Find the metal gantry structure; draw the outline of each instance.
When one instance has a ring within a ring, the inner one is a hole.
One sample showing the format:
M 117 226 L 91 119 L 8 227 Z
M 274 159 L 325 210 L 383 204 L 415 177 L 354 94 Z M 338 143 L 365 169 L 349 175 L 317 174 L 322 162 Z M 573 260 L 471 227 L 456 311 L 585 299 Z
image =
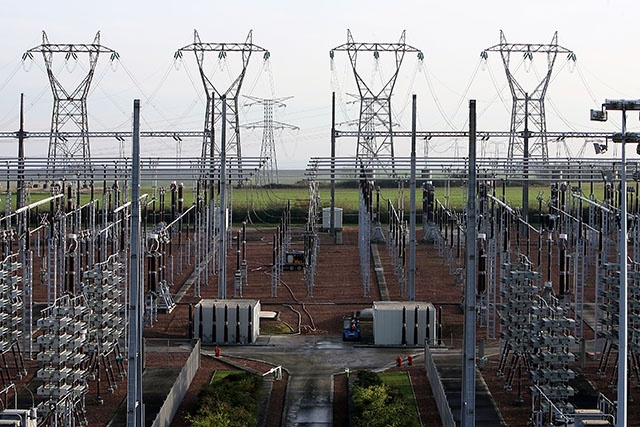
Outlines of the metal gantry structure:
M 227 135 L 226 148 L 230 156 L 237 156 L 238 161 L 242 162 L 242 152 L 240 138 L 240 126 L 238 106 L 240 92 L 251 56 L 255 52 L 262 52 L 264 60 L 268 60 L 270 55 L 268 51 L 252 42 L 252 31 L 249 32 L 244 43 L 210 43 L 202 42 L 196 29 L 194 32 L 194 42 L 179 49 L 175 54 L 175 58 L 181 58 L 185 52 L 190 51 L 194 53 L 206 95 L 207 102 L 204 123 L 205 134 L 212 135 L 203 137 L 202 150 L 202 159 L 220 155 L 221 144 L 213 137 L 215 125 L 221 122 L 223 114 L 223 103 L 226 111 L 225 119 L 231 132 Z M 209 53 L 217 53 L 218 61 L 225 61 L 228 54 L 239 54 L 241 58 L 241 70 L 228 87 L 221 87 L 214 83 L 214 77 L 205 66 L 205 60 Z
M 359 94 L 360 108 L 358 123 L 356 157 L 364 161 L 367 167 L 379 157 L 394 157 L 394 146 L 393 117 L 391 105 L 391 100 L 403 60 L 406 53 L 416 53 L 420 61 L 424 58 L 421 50 L 405 43 L 407 32 L 403 31 L 398 43 L 355 42 L 350 30 L 347 30 L 347 42 L 332 49 L 329 54 L 333 62 L 335 52 L 347 52 L 355 79 Z M 373 82 L 366 80 L 358 69 L 358 54 L 363 52 L 372 52 L 375 61 L 379 61 L 380 55 L 393 54 L 395 62 L 394 70 L 388 80 L 384 81 L 381 88 L 375 88 Z M 375 135 L 370 132 L 381 132 Z
M 134 205 L 128 194 L 133 171 L 130 161 L 123 159 L 72 159 L 67 166 L 77 171 L 74 165 L 88 163 L 93 173 L 67 176 L 61 181 L 59 171 L 54 173 L 46 168 L 48 158 L 27 160 L 5 159 L 8 164 L 22 166 L 7 168 L 7 202 L 0 223 L 0 255 L 4 260 L 0 265 L 0 316 L 3 320 L 0 330 L 0 355 L 3 361 L 2 388 L 8 387 L 26 373 L 23 358 L 37 357 L 39 364 L 38 376 L 44 381 L 36 411 L 40 420 L 49 426 L 86 425 L 84 406 L 89 388 L 94 388 L 96 402 L 102 401 L 106 392 L 115 391 L 126 374 L 125 354 L 131 349 L 126 340 L 132 276 L 131 235 Z M 152 193 L 139 195 L 140 272 L 141 282 L 139 312 L 152 328 L 154 315 L 173 309 L 174 271 L 182 272 L 186 264 L 195 264 L 198 242 L 216 243 L 215 236 L 197 236 L 198 233 L 214 232 L 213 228 L 192 232 L 189 224 L 205 223 L 207 213 L 204 207 L 210 188 L 218 184 L 219 176 L 203 173 L 199 159 L 182 160 L 181 167 L 176 167 L 178 160 L 141 159 L 140 178 L 155 185 Z M 49 197 L 29 204 L 31 187 L 44 182 L 54 182 L 48 189 Z M 10 182 L 21 182 L 25 189 L 23 207 L 14 208 Z M 244 180 L 252 180 L 252 174 L 262 163 L 260 159 L 248 159 L 242 172 L 229 168 L 230 172 L 242 175 Z M 194 186 L 194 206 L 184 207 L 184 186 L 175 179 L 202 184 Z M 201 263 L 213 266 L 221 256 L 215 244 L 213 250 L 203 247 Z M 33 328 L 38 303 L 48 305 L 38 323 L 38 329 Z M 33 274 L 33 258 L 42 266 L 41 274 Z M 216 269 L 199 265 L 213 275 Z M 166 190 L 157 181 L 171 183 Z M 39 330 L 45 333 L 36 341 Z M 35 298 L 34 289 L 42 289 Z
M 640 376 L 637 303 L 638 297 L 634 287 L 638 280 L 640 241 L 639 163 L 636 159 L 624 162 L 608 159 L 484 159 L 477 161 L 477 194 L 466 194 L 477 201 L 475 205 L 478 231 L 476 296 L 478 320 L 490 340 L 500 337 L 502 351 L 498 373 L 504 377 L 505 389 L 518 391 L 516 398 L 523 401 L 528 386 L 531 391 L 531 422 L 537 426 L 546 425 L 553 420 L 570 420 L 578 416 L 571 402 L 574 391 L 568 383 L 576 375 L 569 365 L 578 361 L 576 347 L 586 352 L 585 331 L 589 326 L 595 329 L 594 354 L 601 355 L 599 371 L 616 388 L 619 291 L 619 265 L 612 261 L 620 238 L 616 233 L 622 213 L 621 197 L 628 197 L 627 221 L 630 227 L 630 260 L 629 373 L 636 382 Z M 424 220 L 425 242 L 435 244 L 454 275 L 467 268 L 461 261 L 469 215 L 464 211 L 458 212 L 436 197 L 436 185 L 442 187 L 446 199 L 448 183 L 466 183 L 469 159 L 445 158 L 420 158 L 417 167 L 429 173 L 418 177 L 424 184 Z M 522 184 L 526 162 L 526 180 L 550 185 L 548 198 L 538 196 L 540 216 L 530 222 L 506 198 L 506 187 L 514 182 Z M 359 180 L 363 172 L 357 158 L 316 158 L 311 161 L 307 170 L 307 178 L 315 180 Z M 395 157 L 396 171 L 379 170 L 376 180 L 404 180 L 408 179 L 409 159 Z M 613 404 L 602 395 L 598 401 L 599 417 L 614 417 Z M 391 209 L 389 241 L 397 242 L 398 215 Z M 627 176 L 634 177 L 635 185 L 616 186 L 624 166 Z M 361 220 L 368 231 L 367 202 L 361 201 Z M 594 315 L 585 308 L 588 304 L 595 309 Z
M 274 130 L 280 130 L 284 129 L 295 130 L 299 129 L 298 127 L 274 120 L 274 107 L 283 107 L 287 105 L 283 102 L 293 97 L 286 97 L 273 99 L 244 96 L 251 101 L 246 106 L 257 105 L 263 105 L 264 117 L 262 121 L 249 123 L 241 126 L 248 129 L 261 128 L 263 129 L 260 157 L 265 160 L 265 165 L 257 172 L 255 181 L 257 185 L 262 186 L 274 184 L 279 184 L 279 177 L 277 161 L 277 153 L 274 134 Z
M 315 181 L 309 181 L 309 194 L 310 200 L 305 228 L 303 233 L 304 245 L 304 281 L 307 291 L 307 296 L 313 297 L 313 288 L 315 284 L 315 278 L 317 267 L 320 240 L 318 234 L 318 225 L 322 211 L 319 192 L 319 183 Z
M 2 359 L 12 352 L 15 366 L 2 374 L 3 387 L 11 382 L 11 374 L 23 376 L 22 354 L 33 355 L 33 255 L 43 258 L 41 282 L 46 286 L 48 307 L 39 323 L 44 333 L 37 339 L 42 387 L 37 393 L 46 399 L 38 411 L 54 425 L 84 425 L 84 397 L 92 377 L 98 381 L 96 400 L 100 399 L 101 372 L 112 391 L 124 375 L 122 349 L 129 352 L 129 368 L 140 363 L 142 317 L 151 327 L 159 310 L 171 311 L 174 262 L 172 246 L 177 241 L 182 253 L 183 221 L 195 224 L 193 238 L 187 233 L 185 248 L 197 271 L 194 292 L 197 297 L 212 275 L 218 274 L 218 297 L 226 299 L 226 249 L 232 237 L 224 225 L 231 216 L 231 196 L 225 199 L 228 175 L 246 181 L 267 162 L 275 162 L 273 106 L 282 100 L 251 99 L 265 106 L 264 135 L 260 159 L 242 158 L 239 132 L 238 97 L 252 52 L 270 53 L 252 42 L 251 31 L 244 43 L 203 43 L 194 31 L 194 43 L 177 50 L 176 57 L 193 50 L 205 88 L 207 101 L 204 131 L 88 132 L 86 99 L 99 53 L 118 53 L 99 45 L 99 32 L 91 45 L 51 45 L 43 32 L 43 44 L 26 52 L 25 59 L 38 52 L 43 54 L 55 98 L 51 132 L 2 132 L 0 138 L 50 138 L 49 160 L 7 159 L 7 181 L 15 180 L 23 192 L 27 181 L 52 182 L 48 215 L 38 215 L 37 204 L 29 204 L 23 193 L 14 212 L 9 185 L 0 239 L 0 253 L 6 258 L 0 267 L 0 314 L 8 326 L 0 330 Z M 627 191 L 605 186 L 604 202 L 595 199 L 593 185 L 607 173 L 616 174 L 622 165 L 609 160 L 548 159 L 548 141 L 569 138 L 612 138 L 609 132 L 546 132 L 544 98 L 558 53 L 575 60 L 574 53 L 558 45 L 556 32 L 550 45 L 508 43 L 501 31 L 501 42 L 482 53 L 500 51 L 513 97 L 511 127 L 508 132 L 474 132 L 478 138 L 509 137 L 509 153 L 506 159 L 478 159 L 478 195 L 469 190 L 467 212 L 457 212 L 435 198 L 434 180 L 448 182 L 466 180 L 471 163 L 467 158 L 422 158 L 417 161 L 426 193 L 425 238 L 436 244 L 451 266 L 451 272 L 462 277 L 463 244 L 469 229 L 478 230 L 478 317 L 490 337 L 502 336 L 501 371 L 507 388 L 529 376 L 533 382 L 532 421 L 538 426 L 570 413 L 567 363 L 576 359 L 568 349 L 575 337 L 583 338 L 585 288 L 590 264 L 596 266 L 596 322 L 603 352 L 602 375 L 608 374 L 611 356 L 615 351 L 617 291 L 614 278 L 621 268 L 607 260 L 616 239 L 610 232 L 617 218 L 627 215 L 619 201 Z M 308 295 L 312 297 L 318 247 L 316 227 L 320 210 L 318 180 L 339 179 L 360 181 L 359 244 L 365 297 L 369 297 L 370 245 L 380 218 L 374 218 L 374 180 L 406 181 L 410 174 L 415 191 L 415 148 L 411 159 L 394 156 L 394 138 L 458 138 L 472 136 L 467 131 L 394 131 L 390 101 L 405 54 L 422 52 L 406 44 L 404 31 L 398 43 L 356 43 L 348 31 L 347 43 L 330 51 L 347 51 L 361 98 L 358 131 L 332 130 L 332 137 L 358 137 L 356 158 L 312 159 L 309 167 L 310 203 L 304 239 L 305 281 Z M 164 137 L 178 139 L 185 137 L 202 137 L 202 156 L 194 159 L 144 159 L 134 168 L 127 159 L 91 159 L 88 138 Z M 508 181 L 551 181 L 551 197 L 546 203 L 546 225 L 536 228 L 504 199 L 504 187 Z M 175 180 L 177 176 L 194 182 L 194 205 L 186 210 L 173 201 L 170 219 L 165 218 L 165 187 L 155 187 L 152 195 L 137 194 L 129 201 L 128 181 Z M 525 92 L 509 67 L 510 53 L 523 53 L 528 61 L 537 53 L 547 53 L 547 74 L 532 92 Z M 77 60 L 77 53 L 89 53 L 90 71 L 75 91 L 68 92 L 53 75 L 51 65 L 53 53 L 66 53 L 66 60 Z M 376 62 L 382 52 L 395 54 L 395 71 L 378 91 L 357 70 L 357 53 L 372 51 Z M 215 51 L 222 62 L 229 52 L 241 53 L 242 70 L 228 88 L 222 90 L 205 71 L 205 55 Z M 407 294 L 405 279 L 406 234 L 404 207 L 400 205 L 389 222 L 389 236 L 403 295 Z M 291 240 L 291 214 L 288 208 L 274 239 L 272 297 L 276 297 L 282 268 Z M 128 375 L 135 389 L 128 403 L 129 416 L 141 425 L 141 369 Z M 640 373 L 637 312 L 631 318 L 633 369 Z M 241 297 L 246 278 L 245 254 L 238 262 L 235 295 Z M 640 262 L 640 231 L 636 199 L 634 263 Z M 102 200 L 94 199 L 94 182 L 98 173 L 104 172 Z M 85 206 L 81 202 L 80 182 L 90 182 L 91 200 Z M 51 152 L 64 151 L 65 164 L 53 170 Z M 623 161 L 623 170 L 636 177 L 640 163 Z M 533 234 L 537 234 L 537 263 L 530 249 Z M 136 328 L 136 339 L 125 343 L 126 329 Z M 559 277 L 556 285 L 550 269 L 557 258 Z M 584 183 L 592 184 L 588 199 L 579 190 Z M 495 189 L 502 182 L 503 198 L 496 198 Z M 587 222 L 583 217 L 583 202 L 589 204 Z M 221 128 L 219 144 L 215 140 L 217 122 Z M 68 131 L 65 124 L 75 124 L 79 131 Z M 633 293 L 633 308 L 640 297 Z M 137 313 L 126 312 L 134 305 Z M 477 216 L 478 224 L 468 224 Z
M 53 96 L 53 107 L 51 123 L 51 134 L 49 140 L 48 158 L 50 159 L 49 167 L 54 171 L 57 164 L 63 162 L 68 158 L 90 159 L 90 147 L 88 133 L 87 99 L 97 63 L 100 54 L 109 54 L 112 61 L 118 58 L 117 52 L 100 44 L 100 32 L 97 32 L 92 44 L 54 44 L 49 42 L 47 35 L 43 30 L 42 36 L 43 44 L 30 49 L 24 54 L 23 59 L 33 59 L 34 53 L 41 53 L 44 59 Z M 54 73 L 53 62 L 54 56 L 58 57 L 64 55 L 65 61 L 77 61 L 79 55 L 88 55 L 89 65 L 86 75 L 76 87 L 66 88 Z M 65 137 L 58 133 L 67 131 L 79 131 L 78 137 Z
M 555 62 L 558 54 L 566 55 L 569 60 L 576 61 L 576 56 L 571 50 L 559 45 L 557 32 L 554 33 L 551 43 L 547 44 L 513 43 L 508 43 L 504 34 L 501 29 L 500 34 L 500 43 L 484 50 L 481 54 L 482 58 L 486 59 L 489 52 L 498 52 L 501 56 L 512 97 L 512 104 L 509 143 L 508 150 L 508 158 L 520 156 L 548 158 L 548 137 L 546 130 L 545 97 L 551 78 Z M 511 54 L 523 54 L 525 61 L 533 61 L 533 55 L 546 54 L 547 60 L 547 70 L 541 80 L 533 90 L 529 91 L 520 84 L 515 76 L 515 69 L 511 66 Z M 532 127 L 534 131 L 541 133 L 530 142 L 518 134 Z

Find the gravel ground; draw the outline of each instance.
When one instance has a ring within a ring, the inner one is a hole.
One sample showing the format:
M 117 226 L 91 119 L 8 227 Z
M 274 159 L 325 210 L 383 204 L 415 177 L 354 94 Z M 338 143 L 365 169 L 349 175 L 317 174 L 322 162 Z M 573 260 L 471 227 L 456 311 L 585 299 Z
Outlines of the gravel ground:
M 283 285 L 278 288 L 276 297 L 271 296 L 270 264 L 274 229 L 249 229 L 247 241 L 247 259 L 249 263 L 249 284 L 243 288 L 243 298 L 260 299 L 263 309 L 278 311 L 281 320 L 307 334 L 339 335 L 341 331 L 341 318 L 354 310 L 371 306 L 372 302 L 380 298 L 373 273 L 368 295 L 362 285 L 357 243 L 357 228 L 344 229 L 342 245 L 334 245 L 327 234 L 321 234 L 318 264 L 313 288 L 306 288 L 303 272 L 282 272 Z M 444 345 L 460 348 L 462 333 L 462 313 L 458 305 L 462 300 L 462 291 L 434 246 L 421 244 L 417 246 L 416 301 L 431 301 L 442 309 Z M 190 305 L 198 301 L 191 288 L 172 313 L 159 315 L 157 324 L 145 329 L 145 338 L 188 338 L 188 322 Z M 500 379 L 495 377 L 496 357 L 490 358 L 483 374 L 509 426 L 525 425 L 530 412 L 530 396 L 525 394 L 525 405 L 513 406 L 514 395 L 505 392 Z M 104 404 L 96 404 L 96 381 L 91 381 L 87 404 L 87 417 L 91 426 L 104 426 L 126 394 L 126 379 L 120 379 L 112 393 L 106 392 L 106 377 L 101 375 Z M 194 406 L 200 386 L 209 381 L 214 370 L 230 368 L 221 360 L 203 356 L 202 364 L 184 400 L 172 425 L 185 427 L 184 415 Z M 439 419 L 424 371 L 420 365 L 409 368 L 423 421 L 428 425 Z M 406 299 L 394 270 L 388 248 L 381 243 L 378 247 L 384 268 L 390 297 L 393 301 Z M 334 411 L 335 425 L 342 425 L 347 416 L 346 384 L 339 375 L 335 377 Z M 283 403 L 286 387 L 286 381 L 274 383 L 268 426 L 280 426 Z M 598 363 L 593 361 L 584 369 L 588 379 L 609 396 L 614 397 L 615 390 L 608 388 L 607 381 L 596 376 L 594 364 Z M 215 298 L 217 294 L 217 277 L 211 276 L 209 285 L 202 285 L 202 298 Z M 34 274 L 36 282 L 34 286 L 34 301 L 46 300 L 46 288 L 39 284 L 39 274 Z M 229 295 L 233 294 L 232 277 L 236 258 L 230 255 L 228 270 Z M 176 267 L 175 282 L 180 284 L 192 273 L 187 267 L 180 270 Z M 18 381 L 18 389 L 35 375 L 35 363 L 29 363 L 29 376 Z M 268 367 L 252 361 L 241 362 L 258 371 L 266 371 Z M 629 405 L 629 420 L 638 419 L 638 405 Z M 173 252 L 177 258 L 181 254 L 181 248 L 174 244 Z M 593 290 L 586 293 L 586 301 L 593 300 Z M 636 388 L 630 387 L 633 398 L 638 399 Z M 301 249 L 302 245 L 294 241 L 294 249 Z M 37 271 L 40 257 L 34 257 Z M 484 336 L 484 330 L 479 328 L 478 337 Z M 178 292 L 177 284 L 171 291 Z

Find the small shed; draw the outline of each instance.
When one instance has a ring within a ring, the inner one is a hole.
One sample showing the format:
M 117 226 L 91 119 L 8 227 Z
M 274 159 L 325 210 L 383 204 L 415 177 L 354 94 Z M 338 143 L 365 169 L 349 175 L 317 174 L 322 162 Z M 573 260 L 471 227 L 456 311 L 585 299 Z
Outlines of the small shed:
M 200 339 L 203 344 L 248 344 L 255 343 L 259 335 L 260 317 L 260 300 L 228 299 L 223 300 L 213 299 L 203 299 L 195 306 L 193 326 L 194 330 L 193 336 Z
M 322 230 L 329 230 L 331 227 L 331 208 L 322 208 Z M 343 208 L 334 207 L 334 228 L 338 230 L 342 230 L 343 226 L 342 222 L 343 222 Z

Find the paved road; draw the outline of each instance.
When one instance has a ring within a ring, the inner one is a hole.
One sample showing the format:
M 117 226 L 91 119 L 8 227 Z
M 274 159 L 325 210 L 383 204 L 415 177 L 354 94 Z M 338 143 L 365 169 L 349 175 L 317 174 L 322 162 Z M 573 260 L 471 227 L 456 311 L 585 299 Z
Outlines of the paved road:
M 332 375 L 336 373 L 344 372 L 346 367 L 352 370 L 387 368 L 394 365 L 396 357 L 408 354 L 421 355 L 422 349 L 374 348 L 356 346 L 352 343 L 344 343 L 340 337 L 306 336 L 299 335 L 289 336 L 261 336 L 257 345 L 241 347 L 230 346 L 222 348 L 223 354 L 258 359 L 282 366 L 287 369 L 290 375 L 285 413 L 287 426 L 331 426 L 333 421 Z

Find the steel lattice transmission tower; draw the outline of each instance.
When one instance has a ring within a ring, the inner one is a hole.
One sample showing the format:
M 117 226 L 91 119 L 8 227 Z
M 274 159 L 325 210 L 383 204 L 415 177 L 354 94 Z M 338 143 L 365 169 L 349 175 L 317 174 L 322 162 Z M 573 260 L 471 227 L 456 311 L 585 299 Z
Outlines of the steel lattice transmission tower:
M 391 99 L 404 57 L 407 52 L 417 53 L 419 59 L 423 60 L 423 55 L 420 50 L 405 43 L 406 30 L 402 32 L 399 42 L 395 43 L 356 43 L 353 39 L 351 32 L 347 29 L 347 43 L 336 47 L 330 51 L 330 57 L 333 62 L 335 52 L 346 51 L 349 57 L 359 94 L 360 100 L 360 110 L 358 124 L 358 136 L 356 157 L 371 161 L 380 157 L 389 157 L 393 158 L 394 154 L 392 120 Z M 374 88 L 372 83 L 367 83 L 357 69 L 357 58 L 359 52 L 373 52 L 374 59 L 378 61 L 381 53 L 392 53 L 395 58 L 395 68 L 388 80 L 384 82 L 379 90 Z M 372 136 L 371 131 L 381 131 L 387 134 L 378 141 Z
M 238 98 L 250 59 L 253 52 L 264 52 L 263 57 L 266 61 L 270 55 L 267 50 L 252 43 L 252 31 L 249 31 L 245 43 L 205 43 L 201 42 L 198 32 L 194 29 L 194 43 L 179 49 L 175 54 L 175 58 L 181 58 L 184 51 L 193 51 L 195 55 L 206 94 L 207 100 L 204 129 L 205 133 L 202 146 L 202 158 L 208 158 L 214 155 L 219 155 L 220 147 L 214 140 L 212 147 L 211 129 L 213 113 L 214 125 L 221 120 L 223 96 L 225 97 L 226 107 L 226 119 L 227 125 L 231 130 L 228 135 L 226 143 L 226 154 L 237 156 L 240 161 L 242 154 L 240 140 L 238 110 Z M 241 53 L 242 65 L 241 70 L 235 79 L 225 90 L 216 86 L 213 81 L 213 75 L 208 75 L 205 69 L 205 57 L 207 52 L 217 52 L 219 61 L 225 59 L 228 53 Z
M 482 59 L 488 58 L 488 52 L 500 52 L 512 97 L 512 106 L 508 154 L 509 158 L 525 154 L 529 157 L 536 157 L 548 159 L 548 150 L 546 132 L 545 98 L 555 62 L 558 54 L 566 54 L 568 59 L 575 61 L 576 57 L 573 51 L 559 45 L 557 41 L 557 32 L 555 32 L 550 44 L 528 44 L 508 43 L 501 29 L 500 34 L 500 43 L 484 50 L 481 54 Z M 547 54 L 547 72 L 533 90 L 529 92 L 517 81 L 510 67 L 511 53 L 522 53 L 525 60 L 533 61 L 533 54 Z M 525 153 L 524 140 L 523 136 L 526 122 L 529 131 L 540 132 L 540 136 L 529 142 L 528 153 Z
M 44 30 L 42 34 L 43 43 L 29 50 L 23 55 L 23 59 L 33 59 L 33 53 L 42 53 L 45 63 L 53 95 L 53 107 L 48 155 L 50 171 L 65 158 L 76 158 L 81 157 L 86 160 L 90 160 L 90 149 L 88 133 L 87 104 L 87 98 L 99 55 L 104 52 L 110 54 L 110 59 L 114 60 L 119 57 L 117 52 L 104 46 L 100 45 L 100 32 L 97 32 L 92 44 L 51 44 Z M 88 54 L 89 60 L 89 68 L 84 79 L 71 90 L 66 89 L 55 75 L 53 69 L 54 54 L 64 54 L 65 61 L 78 60 L 78 54 Z M 58 135 L 58 132 L 68 132 L 80 132 L 80 136 L 69 139 Z
M 242 126 L 249 129 L 258 128 L 262 128 L 263 130 L 260 158 L 265 162 L 261 169 L 256 174 L 256 184 L 262 186 L 279 183 L 277 160 L 274 134 L 274 130 L 279 129 L 299 130 L 299 127 L 273 120 L 274 112 L 274 107 L 284 107 L 287 105 L 283 102 L 293 97 L 286 97 L 274 99 L 268 99 L 249 96 L 244 96 L 253 102 L 245 104 L 249 106 L 257 104 L 263 105 L 264 111 L 264 117 L 263 121 L 255 122 Z

